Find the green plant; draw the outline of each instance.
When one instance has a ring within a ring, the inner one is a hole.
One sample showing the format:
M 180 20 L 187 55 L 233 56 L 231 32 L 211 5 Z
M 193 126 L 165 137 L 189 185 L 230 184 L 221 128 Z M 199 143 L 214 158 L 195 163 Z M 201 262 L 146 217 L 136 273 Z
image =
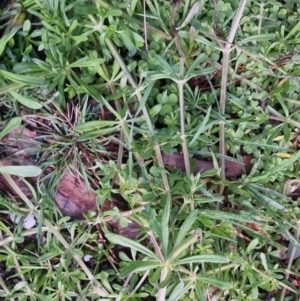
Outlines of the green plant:
M 137 300 L 154 298 L 161 300 L 263 300 L 269 295 L 279 301 L 298 297 L 299 261 L 291 256 L 287 265 L 280 260 L 288 244 L 299 245 L 299 202 L 297 192 L 299 172 L 298 136 L 299 132 L 298 84 L 299 60 L 299 13 L 295 2 L 289 1 L 259 3 L 254 1 L 168 1 L 164 0 L 124 1 L 59 1 L 23 0 L 1 9 L 0 28 L 3 33 L 0 43 L 0 139 L 22 124 L 35 130 L 41 145 L 36 167 L 0 167 L 0 171 L 20 200 L 13 201 L 4 193 L 0 207 L 0 271 L 5 271 L 6 279 L 0 278 L 0 297 L 7 300 Z M 88 213 L 83 223 L 61 216 L 52 199 L 58 183 L 68 169 L 77 170 L 89 190 L 93 188 L 97 193 L 100 213 Z M 253 156 L 251 173 L 234 179 L 225 178 L 225 160 L 239 160 L 245 153 Z M 28 172 L 41 173 L 32 199 L 24 194 L 10 175 L 27 176 Z M 110 232 L 109 221 L 120 221 L 121 227 L 127 227 L 133 220 L 139 224 L 140 237 L 134 240 Z M 163 153 L 183 153 L 184 172 L 164 166 Z M 102 213 L 101 205 L 116 193 L 126 201 L 126 211 L 114 208 Z M 11 212 L 24 218 L 31 212 L 38 225 L 32 229 L 22 229 L 22 221 L 17 226 L 8 217 Z M 190 160 L 191 154 L 212 162 L 214 169 L 193 175 L 194 159 Z M 287 181 L 296 181 L 286 191 Z M 84 261 L 85 255 L 92 256 L 91 260 Z

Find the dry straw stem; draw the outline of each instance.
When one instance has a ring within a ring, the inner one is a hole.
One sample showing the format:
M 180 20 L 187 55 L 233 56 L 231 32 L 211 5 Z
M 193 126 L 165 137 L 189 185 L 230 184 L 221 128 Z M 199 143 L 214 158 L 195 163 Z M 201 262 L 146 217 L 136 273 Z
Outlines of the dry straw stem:
M 222 71 L 221 89 L 220 96 L 220 114 L 223 115 L 225 114 L 226 101 L 227 91 L 227 87 L 228 73 L 230 57 L 231 50 L 234 48 L 232 44 L 242 17 L 245 7 L 247 3 L 247 0 L 241 0 L 240 4 L 235 17 L 233 21 L 229 35 L 227 41 L 224 46 L 222 52 L 223 52 Z M 219 135 L 220 141 L 219 148 L 219 152 L 222 156 L 226 154 L 225 143 L 225 123 L 222 121 L 220 121 L 219 128 Z M 225 181 L 225 162 L 224 158 L 220 158 L 221 175 L 221 179 Z M 220 188 L 223 190 L 223 187 Z

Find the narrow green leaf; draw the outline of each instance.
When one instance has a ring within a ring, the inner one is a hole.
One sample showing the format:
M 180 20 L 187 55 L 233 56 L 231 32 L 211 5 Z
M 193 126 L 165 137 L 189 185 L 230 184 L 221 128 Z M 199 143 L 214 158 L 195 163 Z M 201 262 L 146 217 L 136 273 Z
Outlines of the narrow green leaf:
M 257 248 L 258 243 L 259 245 L 259 240 L 260 239 L 256 238 L 252 240 L 249 244 L 246 250 L 246 253 L 249 254 L 256 248 Z
M 62 15 L 64 20 L 67 27 L 70 27 L 70 22 L 66 14 L 66 9 L 65 0 L 61 0 L 59 1 L 60 5 L 60 9 L 59 10 Z
M 202 54 L 199 54 L 197 58 L 194 60 L 192 64 L 189 68 L 186 73 L 188 75 L 192 74 L 193 71 L 194 73 L 195 68 L 198 68 L 202 62 L 203 63 L 206 59 L 207 61 L 207 55 L 204 53 L 200 53 Z
M 24 84 L 16 83 L 13 83 L 6 85 L 2 87 L 0 87 L 0 95 L 5 94 L 11 91 L 14 91 L 26 85 Z
M 7 71 L 1 70 L 0 69 L 0 73 L 5 79 L 13 81 L 13 82 L 22 84 L 36 86 L 40 86 L 45 84 L 44 80 L 40 79 L 40 78 L 27 75 L 21 75 L 12 73 Z
M 39 103 L 33 100 L 23 96 L 17 92 L 15 91 L 10 91 L 9 94 L 13 97 L 19 102 L 23 105 L 29 108 L 34 109 L 38 109 L 42 108 L 42 105 Z
M 82 58 L 68 65 L 69 68 L 77 68 L 90 67 L 94 67 L 99 65 L 105 62 L 105 59 L 98 58 L 96 59 Z
M 149 280 L 151 284 L 155 284 L 158 283 L 159 279 L 160 276 L 162 271 L 165 268 L 161 266 L 154 271 L 155 272 L 149 273 Z M 9 231 L 8 233 L 10 233 Z
M 263 194 L 258 191 L 257 192 L 257 196 L 261 198 L 260 199 L 279 210 L 283 211 L 287 211 L 287 208 L 286 208 L 282 205 L 276 201 L 270 198 L 266 195 Z
M 239 139 L 235 139 L 235 140 L 237 143 L 241 143 L 243 145 L 258 146 L 258 147 L 270 149 L 280 151 L 285 151 L 290 153 L 291 152 L 295 152 L 295 150 L 284 147 L 281 147 L 277 145 L 273 145 L 265 144 L 258 142 L 244 141 Z M 265 136 L 265 133 L 264 134 Z
M 105 14 L 105 17 L 118 17 L 122 15 L 122 10 L 118 9 L 112 9 L 108 10 Z
M 187 77 L 185 77 L 186 82 L 187 81 L 192 78 L 195 77 L 200 76 L 198 75 L 203 75 L 210 74 L 216 70 L 216 67 L 214 66 L 208 66 L 210 67 L 199 69 L 201 70 L 197 70 L 191 71 L 189 72 Z
M 264 268 L 267 273 L 269 272 L 268 266 L 267 259 L 265 254 L 261 252 L 260 254 L 261 262 Z
M 131 56 L 135 55 L 137 51 L 137 47 L 135 45 L 132 41 L 132 39 L 129 31 L 128 30 L 124 30 L 119 36 L 123 42 L 125 46 L 128 50 L 129 52 L 129 56 Z
M 216 47 L 216 45 L 212 42 L 205 38 L 201 35 L 196 35 L 195 40 L 200 44 L 202 44 L 212 47 L 212 49 L 216 49 L 221 50 L 220 48 Z M 189 33 L 188 31 L 184 32 L 181 32 L 180 30 L 179 35 L 186 38 L 189 38 Z
M 285 36 L 284 40 L 287 40 L 285 41 L 289 40 L 290 37 L 296 33 L 298 33 L 300 28 L 300 20 L 293 28 L 293 29 L 289 31 L 287 35 Z
M 202 288 L 199 284 L 199 282 L 196 282 L 195 285 L 195 290 L 197 294 L 198 298 L 199 301 L 207 301 L 207 299 L 204 293 Z
M 176 286 L 172 292 L 169 298 L 168 297 L 168 301 L 175 301 L 182 300 L 182 298 L 186 293 L 194 284 L 193 280 L 192 282 L 191 280 L 185 287 L 183 281 L 180 281 Z
M 227 263 L 231 260 L 223 256 L 217 255 L 195 255 L 197 256 L 193 256 L 182 259 L 174 263 L 174 264 L 178 265 L 194 263 L 196 264 L 201 263 Z
M 104 127 L 114 126 L 118 124 L 118 122 L 105 120 L 100 120 L 96 121 L 91 121 L 80 124 L 77 124 L 74 129 L 82 132 L 89 131 L 97 129 L 106 128 Z
M 195 234 L 190 236 L 177 245 L 172 251 L 169 255 L 166 262 L 173 264 L 176 260 L 178 258 L 188 249 L 190 245 L 197 242 L 198 238 L 199 238 L 198 233 L 195 232 Z
M 78 141 L 85 141 L 90 140 L 94 138 L 100 137 L 102 136 L 111 134 L 119 131 L 120 129 L 119 125 L 114 127 L 106 128 L 102 129 L 90 130 L 92 131 L 87 131 L 83 134 L 78 137 Z
M 266 41 L 274 39 L 277 36 L 273 33 L 269 33 L 271 34 L 266 34 L 252 35 L 244 39 L 239 42 L 238 41 L 238 45 L 241 45 L 249 42 Z
M 204 283 L 210 284 L 217 287 L 221 289 L 228 289 L 232 288 L 232 284 L 229 282 L 213 278 L 205 277 L 197 277 L 198 280 Z
M 25 166 L 0 166 L 0 173 L 6 173 L 12 175 L 23 177 L 35 177 L 41 174 L 42 170 L 38 167 L 36 166 L 27 165 Z
M 251 222 L 253 221 L 251 217 L 251 212 L 241 212 L 238 214 L 236 214 L 225 212 L 213 210 L 201 210 L 201 213 L 200 211 L 199 216 L 207 217 L 213 219 L 217 220 L 221 220 L 229 222 L 231 220 L 243 222 Z
M 195 15 L 199 13 L 200 9 L 200 5 L 201 6 L 199 1 L 198 1 L 194 3 L 189 12 L 186 18 L 182 24 L 182 25 L 175 29 L 177 29 L 178 30 L 185 27 L 187 25 L 188 25 Z M 203 6 L 203 0 L 202 2 L 202 8 Z
M 155 83 L 154 81 L 150 83 L 147 87 L 143 94 L 141 101 L 139 102 L 139 106 L 135 114 L 135 117 L 137 117 L 142 109 L 145 107 L 146 103 Z M 153 133 L 149 133 L 152 135 L 153 135 Z
M 143 253 L 143 254 L 148 256 L 158 262 L 160 262 L 160 260 L 156 254 L 154 253 L 148 248 L 135 241 L 134 241 L 122 236 L 110 233 L 109 232 L 106 236 L 110 242 L 126 247 L 127 247 L 133 250 Z
M 162 106 L 161 104 L 157 104 L 157 105 L 152 106 L 150 110 L 149 111 L 149 116 L 152 118 L 156 116 L 161 110 Z
M 19 74 L 21 73 L 25 73 L 40 72 L 41 70 L 40 66 L 38 64 L 34 63 L 22 62 L 24 63 L 18 63 L 14 64 L 13 69 L 14 72 Z M 46 70 L 50 70 L 51 69 L 50 65 L 49 68 Z
M 6 46 L 6 45 L 8 42 L 16 33 L 22 26 L 17 26 L 13 28 L 9 33 L 4 35 L 0 40 L 0 54 L 1 56 L 3 52 Z
M 297 242 L 291 233 L 285 228 L 284 224 L 286 224 L 286 221 L 281 221 L 278 215 L 269 205 L 269 204 L 263 201 L 255 188 L 253 188 L 251 184 L 250 184 L 245 187 L 260 204 L 267 210 L 270 215 L 274 220 L 280 228 L 282 232 L 287 238 L 289 240 L 294 243 L 298 243 Z
M 160 282 L 158 286 L 159 288 L 163 288 L 167 286 L 170 282 L 172 278 L 173 273 L 171 269 L 169 268 L 164 268 L 162 272 L 166 271 L 166 274 L 164 280 Z
M 176 76 L 175 74 L 169 75 L 171 74 L 162 73 L 154 71 L 144 71 L 146 72 L 142 72 L 141 75 L 142 77 L 149 78 L 152 80 L 165 79 L 170 79 L 174 81 L 178 78 Z
M 191 212 L 185 220 L 180 228 L 180 229 L 175 242 L 174 247 L 176 247 L 183 241 L 193 224 L 197 218 L 199 211 L 200 210 L 195 210 Z
M 0 140 L 6 135 L 13 129 L 17 127 L 21 124 L 22 120 L 22 118 L 18 117 L 13 117 L 13 118 L 9 120 L 9 121 L 5 127 L 0 133 Z
M 74 11 L 78 14 L 83 15 L 94 14 L 95 12 L 95 5 L 92 5 L 84 4 L 80 2 L 78 2 L 74 7 Z
M 207 111 L 207 113 L 205 117 L 199 127 L 199 128 L 191 141 L 190 141 L 189 145 L 192 145 L 205 130 L 206 125 L 210 117 L 211 107 L 212 106 L 210 106 Z
M 288 159 L 283 160 L 281 164 L 280 165 L 273 168 L 272 170 L 268 171 L 267 170 L 267 174 L 271 175 L 272 174 L 276 173 L 276 174 L 283 170 L 285 170 L 289 168 L 294 162 L 298 162 L 300 159 L 300 152 L 297 152 L 297 153 L 293 155 Z
M 174 70 L 173 69 L 170 65 L 162 56 L 158 55 L 156 55 L 155 58 L 155 60 L 156 58 L 159 64 L 163 69 L 167 70 L 170 75 L 174 75 L 175 76 Z
M 180 281 L 175 287 L 172 292 L 168 300 L 169 301 L 173 301 L 177 300 L 178 293 L 179 295 L 183 290 L 184 286 L 184 282 L 182 281 Z
M 129 274 L 134 273 L 146 271 L 149 271 L 156 268 L 160 267 L 160 264 L 156 262 L 148 261 L 137 261 L 133 262 L 130 262 L 128 266 L 123 269 L 122 270 L 119 275 L 120 278 L 124 278 L 128 276 Z

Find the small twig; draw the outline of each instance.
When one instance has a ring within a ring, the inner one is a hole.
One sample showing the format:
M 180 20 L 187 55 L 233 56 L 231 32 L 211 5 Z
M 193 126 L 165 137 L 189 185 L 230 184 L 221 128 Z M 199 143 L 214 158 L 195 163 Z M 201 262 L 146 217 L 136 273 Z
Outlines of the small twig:
M 177 30 L 175 24 L 175 16 L 177 12 L 181 1 L 179 0 L 177 0 L 174 7 L 171 17 L 171 23 L 174 37 L 177 50 L 180 56 L 180 57 L 184 57 L 184 54 L 181 48 L 180 43 L 180 42 Z
M 292 251 L 290 255 L 289 261 L 286 269 L 285 278 L 285 279 L 289 280 L 288 279 L 290 275 L 290 272 L 293 262 L 297 248 L 297 246 L 293 246 Z M 297 232 L 295 238 L 296 241 L 299 241 L 300 233 L 300 221 L 298 221 L 297 223 L 298 229 L 297 227 Z M 283 301 L 286 293 L 286 287 L 283 287 L 279 301 Z
M 215 28 L 218 29 L 218 23 L 217 25 L 218 21 L 218 6 L 216 0 L 213 0 L 214 8 L 215 8 L 214 13 L 214 23 L 216 24 Z
M 154 248 L 156 252 L 156 253 L 160 259 L 162 263 L 165 261 L 160 249 L 160 247 L 159 247 L 155 238 L 152 231 L 149 231 L 148 234 L 151 242 L 154 247 Z
M 144 275 L 142 277 L 138 283 L 135 287 L 130 294 L 130 295 L 134 295 L 140 287 L 144 282 L 145 280 L 148 276 L 150 271 L 148 271 L 150 270 L 146 271 Z
M 144 0 L 143 3 L 143 15 L 144 13 L 143 17 L 144 25 L 145 43 L 145 47 L 147 52 L 149 52 L 148 48 L 147 35 L 147 30 L 146 15 L 146 0 Z

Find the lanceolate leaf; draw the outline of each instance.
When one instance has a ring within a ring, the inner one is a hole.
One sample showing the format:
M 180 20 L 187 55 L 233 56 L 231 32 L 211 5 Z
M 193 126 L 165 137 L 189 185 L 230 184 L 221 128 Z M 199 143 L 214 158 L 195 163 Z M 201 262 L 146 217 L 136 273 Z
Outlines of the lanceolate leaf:
M 197 277 L 197 279 L 203 283 L 211 284 L 212 285 L 217 287 L 221 289 L 230 289 L 232 286 L 233 285 L 229 282 L 213 278 L 205 277 Z
M 119 131 L 119 126 L 114 126 L 116 127 L 111 127 L 100 129 L 93 130 L 89 131 L 86 131 L 85 133 L 78 137 L 78 141 L 83 141 L 90 140 L 94 138 L 100 137 L 104 135 L 108 135 L 113 133 Z
M 22 95 L 15 91 L 10 91 L 9 93 L 19 102 L 23 105 L 29 108 L 34 109 L 38 109 L 42 108 L 42 105 L 39 103 Z
M 42 170 L 39 167 L 35 166 L 27 165 L 29 166 L 0 166 L 0 173 L 6 173 L 12 175 L 23 177 L 35 177 L 41 174 Z
M 89 131 L 102 128 L 108 127 L 112 127 L 118 124 L 118 122 L 103 120 L 98 120 L 96 121 L 91 121 L 80 124 L 78 124 L 75 126 L 75 130 L 82 131 L 82 132 Z
M 196 255 L 198 256 L 193 256 L 185 258 L 176 262 L 176 265 L 186 264 L 195 263 L 195 264 L 202 263 L 227 263 L 231 260 L 226 257 L 218 255 Z
M 93 59 L 83 58 L 76 61 L 77 62 L 72 63 L 67 67 L 72 68 L 78 68 L 89 67 L 93 67 L 101 64 L 106 61 L 103 59 Z
M 0 133 L 0 140 L 6 135 L 13 129 L 17 127 L 21 124 L 22 119 L 19 117 L 15 117 L 13 118 L 9 121 L 5 127 Z
M 148 248 L 140 244 L 139 243 L 129 239 L 122 236 L 110 233 L 108 234 L 106 234 L 106 236 L 110 242 L 126 247 L 128 247 L 132 249 L 142 253 L 157 261 L 157 262 L 161 262 L 160 261 L 157 255 L 154 253 Z
M 186 236 L 188 232 L 191 228 L 197 217 L 199 212 L 198 210 L 195 210 L 191 212 L 183 223 L 178 234 L 175 242 L 174 247 L 178 246 L 183 240 Z
M 194 285 L 192 281 L 191 281 L 185 286 L 183 281 L 180 281 L 174 289 L 171 294 L 169 298 L 168 297 L 168 301 L 175 301 L 182 300 L 182 296 Z
M 160 264 L 156 262 L 146 261 L 136 261 L 134 262 L 130 262 L 128 266 L 121 271 L 119 275 L 120 278 L 123 278 L 127 276 L 132 273 L 147 271 L 157 268 L 161 265 Z
M 3 36 L 0 40 L 0 55 L 2 54 L 6 46 L 6 45 L 8 42 L 22 26 L 17 26 L 13 28 L 10 33 L 7 34 Z
M 40 78 L 27 75 L 25 75 L 15 74 L 7 71 L 1 70 L 0 69 L 0 73 L 4 78 L 13 82 L 27 85 L 40 86 L 45 84 L 44 80 L 40 79 Z
M 277 36 L 273 33 L 268 34 L 252 35 L 250 37 L 246 38 L 238 43 L 240 45 L 250 42 L 265 41 L 271 40 L 275 38 Z
M 192 244 L 197 242 L 198 238 L 198 234 L 196 233 L 193 235 L 192 235 L 184 240 L 175 248 L 174 248 L 170 254 L 167 259 L 168 262 L 171 263 L 175 262 L 177 258 L 181 256 Z
M 189 12 L 186 18 L 182 24 L 182 25 L 175 29 L 177 29 L 178 30 L 186 26 L 187 25 L 188 25 L 195 15 L 199 13 L 201 5 L 203 8 L 203 0 L 202 0 L 201 3 L 198 1 L 194 3 Z

